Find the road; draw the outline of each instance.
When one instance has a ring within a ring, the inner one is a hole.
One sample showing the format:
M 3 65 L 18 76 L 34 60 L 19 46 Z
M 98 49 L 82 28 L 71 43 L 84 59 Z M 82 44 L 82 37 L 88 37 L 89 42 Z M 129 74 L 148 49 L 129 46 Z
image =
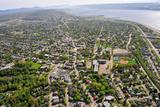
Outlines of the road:
M 155 73 L 159 76 L 159 74 L 154 64 L 154 63 L 151 58 L 148 58 L 149 65 L 150 63 L 153 68 Z
M 113 47 L 112 47 L 110 51 L 110 65 L 109 70 L 110 68 L 110 74 L 113 68 L 114 63 L 113 60 Z M 115 36 L 114 34 L 111 38 L 112 42 L 111 46 L 113 46 L 113 38 L 114 40 Z
M 110 69 L 109 67 L 110 71 L 111 72 L 113 68 L 113 49 L 111 49 L 110 52 Z
M 129 38 L 128 42 L 126 46 L 126 48 L 129 52 L 129 46 L 131 42 L 132 38 L 132 32 L 129 36 Z
M 158 93 L 160 92 L 160 91 L 157 87 L 152 81 L 147 74 L 143 68 L 142 66 L 141 68 L 140 68 L 147 77 L 148 79 L 152 85 L 153 86 L 157 89 Z
M 70 30 L 70 29 L 67 23 L 62 19 L 61 22 L 64 24 L 68 31 Z
M 102 25 L 99 35 L 102 35 L 103 27 Z
M 132 97 L 128 99 L 128 101 L 135 100 L 133 101 L 137 100 L 140 101 L 147 98 L 153 99 L 152 98 L 151 96 L 147 96 L 145 97 L 140 98 L 134 97 Z
M 75 53 L 74 60 L 74 70 L 77 78 L 79 78 L 79 72 L 76 67 L 77 59 L 77 52 L 78 54 L 77 49 L 73 40 L 72 38 L 72 45 L 74 48 Z
M 160 37 L 156 36 L 147 36 L 147 38 L 149 38 L 160 39 Z
M 65 89 L 65 95 L 66 107 L 69 107 L 69 102 L 68 89 L 68 85 Z
M 143 87 L 147 94 L 148 95 L 150 96 L 149 92 L 150 93 L 149 91 L 144 84 L 141 84 L 142 88 Z
M 50 92 L 49 97 L 49 107 L 53 107 L 51 102 L 52 100 L 52 96 L 53 92 Z
M 58 65 L 56 65 L 52 64 L 50 67 L 50 71 L 48 75 L 48 82 L 50 86 L 51 84 L 51 79 L 49 78 L 53 75 L 53 71 L 54 72 L 58 69 Z M 49 92 L 50 90 L 49 95 L 49 107 L 53 107 L 51 101 L 52 101 L 52 97 L 53 91 L 52 93 L 50 89 Z
M 151 42 L 147 37 L 147 36 L 139 26 L 136 27 L 140 30 L 141 34 L 142 32 L 142 38 L 143 36 L 151 48 L 151 50 L 153 50 L 160 59 L 160 55 L 156 48 L 155 48 Z
M 151 96 L 147 96 L 145 97 L 139 98 L 135 97 L 129 98 L 128 101 L 133 101 L 131 100 L 136 101 L 142 101 L 144 99 L 149 99 L 147 98 L 152 99 L 152 97 Z M 152 107 L 157 107 L 155 102 L 153 100 L 152 105 L 153 103 Z
M 53 63 L 50 67 L 50 71 L 48 75 L 48 82 L 50 86 L 51 82 L 51 79 L 50 78 L 53 74 L 53 72 L 57 71 L 59 65 L 60 66 L 59 64 L 54 65 Z
M 155 48 L 151 42 L 147 37 L 147 36 L 139 26 L 137 25 L 131 24 L 134 26 L 138 29 L 139 29 L 139 31 L 143 34 L 141 36 L 144 38 L 142 39 L 148 43 L 147 46 L 148 44 L 148 48 L 152 55 L 153 57 L 152 49 L 160 59 L 160 56 L 158 52 Z M 158 91 L 159 93 L 160 91 L 157 87 L 152 81 L 149 77 L 148 75 L 143 68 L 142 66 L 141 68 L 145 75 L 146 73 L 147 77 L 151 83 Z M 158 83 L 158 80 L 157 81 Z
M 150 40 L 146 37 L 147 42 L 148 42 L 152 49 L 156 54 L 158 57 L 159 59 L 160 57 L 160 55 L 158 51 L 153 45 Z
M 77 59 L 77 49 L 73 38 L 69 36 L 69 32 L 68 32 L 70 29 L 67 23 L 63 20 L 61 20 L 62 22 L 68 30 L 67 32 L 66 30 L 66 37 L 67 35 L 68 39 L 69 37 L 72 43 L 72 45 L 76 54 L 75 53 L 74 60 L 74 70 L 77 78 L 79 78 L 79 72 L 76 67 Z
M 95 42 L 94 49 L 94 53 L 93 51 L 94 55 L 93 58 L 95 58 L 97 54 L 97 50 L 98 48 L 96 43 Z M 98 35 L 98 36 L 96 40 L 96 42 L 100 40 L 99 37 L 100 36 L 102 35 L 103 27 L 104 26 L 102 26 Z
M 10 63 L 8 64 L 4 67 L 0 68 L 0 71 L 3 70 L 12 68 L 15 64 L 14 63 Z

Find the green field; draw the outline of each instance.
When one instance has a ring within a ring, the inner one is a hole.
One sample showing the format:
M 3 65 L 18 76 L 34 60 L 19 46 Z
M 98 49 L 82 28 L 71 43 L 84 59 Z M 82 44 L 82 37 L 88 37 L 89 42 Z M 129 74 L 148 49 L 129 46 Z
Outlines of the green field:
M 31 61 L 27 61 L 26 64 L 29 64 L 31 69 L 38 70 L 41 66 L 42 65 Z
M 120 57 L 118 61 L 114 61 L 114 66 L 119 67 L 130 67 L 136 65 L 137 65 L 137 63 L 135 59 L 133 58 L 125 57 L 121 57 L 121 59 Z M 128 63 L 124 64 L 122 64 L 121 65 L 120 60 L 122 60 L 122 59 L 126 61 Z

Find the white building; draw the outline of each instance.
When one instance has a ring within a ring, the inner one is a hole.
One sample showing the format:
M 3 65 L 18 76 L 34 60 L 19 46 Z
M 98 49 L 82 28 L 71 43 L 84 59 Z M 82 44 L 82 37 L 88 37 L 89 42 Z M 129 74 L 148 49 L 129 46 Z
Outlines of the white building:
M 93 60 L 94 72 L 98 72 L 98 68 L 99 64 L 97 60 Z

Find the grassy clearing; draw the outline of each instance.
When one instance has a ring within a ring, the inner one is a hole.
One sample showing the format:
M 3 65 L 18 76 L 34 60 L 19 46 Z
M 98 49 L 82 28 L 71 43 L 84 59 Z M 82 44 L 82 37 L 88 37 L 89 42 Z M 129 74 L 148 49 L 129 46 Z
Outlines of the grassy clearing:
M 137 64 L 135 59 L 133 58 L 126 57 L 123 59 L 128 61 L 127 65 L 136 65 Z
M 121 57 L 121 59 L 120 57 L 118 61 L 114 61 L 115 68 L 116 67 L 131 67 L 137 65 L 137 63 L 135 59 L 133 58 L 125 57 Z M 125 63 L 122 63 L 122 59 L 123 61 Z
M 27 61 L 26 64 L 28 64 L 32 67 L 29 68 L 36 70 L 38 70 L 41 66 L 42 65 L 31 61 Z

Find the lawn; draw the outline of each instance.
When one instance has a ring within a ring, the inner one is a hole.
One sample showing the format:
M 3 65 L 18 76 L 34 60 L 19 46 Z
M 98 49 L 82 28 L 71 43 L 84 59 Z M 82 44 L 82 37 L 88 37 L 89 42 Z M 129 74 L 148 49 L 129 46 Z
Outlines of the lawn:
M 103 42 L 102 47 L 106 49 L 107 48 L 111 48 L 111 45 L 106 43 L 104 43 Z
M 118 61 L 114 61 L 114 65 L 117 67 L 125 67 L 137 65 L 137 63 L 135 59 L 133 58 L 125 57 L 121 57 Z
M 37 63 L 30 61 L 25 62 L 31 66 L 31 69 L 38 70 L 41 66 L 42 65 Z
M 98 39 L 96 42 L 96 46 L 99 47 L 100 45 L 100 41 Z
M 137 64 L 135 59 L 133 58 L 126 57 L 122 59 L 129 61 L 128 62 L 128 64 L 126 64 L 132 66 Z

